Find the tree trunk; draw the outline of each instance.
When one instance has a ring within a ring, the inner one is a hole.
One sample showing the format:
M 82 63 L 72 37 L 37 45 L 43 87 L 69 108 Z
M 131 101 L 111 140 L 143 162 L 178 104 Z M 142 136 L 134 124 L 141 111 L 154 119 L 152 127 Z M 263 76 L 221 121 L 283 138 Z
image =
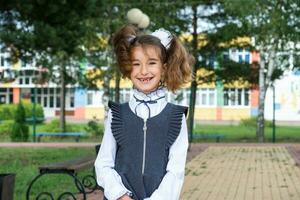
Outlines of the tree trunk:
M 266 91 L 265 82 L 265 77 L 264 73 L 265 67 L 265 61 L 262 57 L 264 56 L 261 56 L 261 60 L 259 66 L 259 101 L 258 110 L 257 123 L 256 134 L 258 142 L 263 143 L 265 138 L 264 137 L 264 104 Z
M 103 79 L 103 85 L 102 83 L 103 88 L 102 103 L 103 101 L 104 109 L 104 121 L 106 121 L 109 108 L 108 109 L 109 93 L 109 88 L 110 78 L 108 74 L 108 72 L 104 72 L 106 73 Z
M 61 67 L 60 75 L 61 79 L 60 97 L 60 128 L 60 129 L 63 133 L 64 132 L 66 131 L 65 124 L 65 96 L 66 92 L 65 89 L 66 91 L 65 76 L 65 65 L 64 63 Z
M 196 77 L 197 67 L 198 62 L 197 61 L 197 50 L 198 42 L 197 23 L 197 5 L 193 5 L 192 7 L 193 15 L 193 55 L 196 61 L 194 66 L 193 67 L 193 75 L 195 75 L 195 77 L 192 81 L 190 91 L 189 113 L 188 118 L 188 125 L 189 139 L 189 143 L 191 143 L 193 139 L 193 135 L 194 119 L 195 103 L 197 86 Z
M 275 69 L 275 62 L 276 56 L 275 45 L 272 45 L 270 50 L 269 48 L 269 51 L 268 62 L 266 62 L 265 58 L 263 53 L 261 53 L 261 58 L 259 72 L 259 104 L 258 111 L 257 126 L 256 133 L 258 141 L 258 142 L 262 143 L 265 141 L 264 128 L 264 116 L 265 98 L 267 90 L 269 86 L 272 81 L 272 76 Z M 266 75 L 265 74 L 266 63 L 268 64 L 267 68 Z
M 116 103 L 120 103 L 120 84 L 121 76 L 119 71 L 117 70 L 119 69 L 116 69 L 116 73 L 115 88 L 115 101 Z

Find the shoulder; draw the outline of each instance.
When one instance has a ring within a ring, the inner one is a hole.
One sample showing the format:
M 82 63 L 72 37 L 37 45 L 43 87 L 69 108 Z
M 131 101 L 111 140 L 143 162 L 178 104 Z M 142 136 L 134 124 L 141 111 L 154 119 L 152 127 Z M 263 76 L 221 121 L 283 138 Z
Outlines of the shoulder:
M 174 112 L 179 113 L 177 112 L 184 114 L 186 117 L 188 112 L 188 107 L 186 106 L 177 105 L 172 103 L 167 103 L 173 108 Z
M 108 107 L 111 109 L 123 107 L 123 106 L 128 105 L 128 102 L 124 103 L 118 103 L 111 101 L 108 102 Z

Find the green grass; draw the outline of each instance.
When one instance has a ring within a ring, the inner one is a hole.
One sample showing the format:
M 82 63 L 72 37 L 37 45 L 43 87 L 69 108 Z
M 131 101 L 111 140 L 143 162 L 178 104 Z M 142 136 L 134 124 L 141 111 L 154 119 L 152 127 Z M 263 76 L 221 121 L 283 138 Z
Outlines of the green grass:
M 255 127 L 239 125 L 196 125 L 195 130 L 194 128 L 194 133 L 217 134 L 224 134 L 226 137 L 221 139 L 221 142 L 256 142 L 256 131 Z M 300 142 L 300 126 L 276 126 L 276 142 Z M 272 142 L 272 127 L 265 127 L 265 134 L 266 142 Z M 195 139 L 195 142 L 215 142 L 215 139 L 209 139 L 205 140 L 201 139 Z
M 0 148 L 0 153 L 1 157 L 0 162 L 0 173 L 16 173 L 15 187 L 14 192 L 14 199 L 21 200 L 25 199 L 27 187 L 35 176 L 38 175 L 38 166 L 49 163 L 71 159 L 76 157 L 95 154 L 94 148 Z M 68 190 L 72 191 L 76 191 L 74 185 L 73 179 L 66 175 L 52 175 L 54 174 L 44 176 L 37 181 L 33 186 L 32 190 L 32 194 L 37 194 L 37 192 L 46 191 L 51 191 L 56 195 L 54 199 L 57 199 L 59 194 Z M 81 174 L 82 175 L 93 172 L 91 170 L 86 171 Z M 35 199 L 33 196 L 29 199 Z
M 194 129 L 194 133 L 217 134 L 224 134 L 226 137 L 221 139 L 221 142 L 256 142 L 256 130 L 254 126 L 240 125 L 203 125 L 197 124 Z M 300 126 L 276 126 L 276 142 L 300 142 Z M 72 137 L 63 137 L 43 136 L 42 139 L 43 142 L 74 142 L 76 138 Z M 94 137 L 87 133 L 88 137 L 84 137 L 80 138 L 80 142 L 99 142 L 100 143 L 102 136 Z M 70 123 L 70 124 L 76 131 L 81 132 L 86 132 L 85 127 L 87 126 L 86 124 Z M 266 142 L 272 142 L 272 129 L 270 126 L 266 126 L 265 129 L 266 138 Z M 37 132 L 44 132 L 46 124 L 38 124 L 36 128 Z M 194 139 L 193 142 L 215 142 L 215 139 Z M 4 135 L 0 135 L 0 142 L 9 142 L 10 138 Z M 32 125 L 30 125 L 30 136 L 29 141 L 33 141 L 32 132 Z
M 82 142 L 97 142 L 102 140 L 102 136 L 91 136 L 91 134 L 87 132 L 86 132 L 85 127 L 87 127 L 87 125 L 86 124 L 72 123 L 68 123 L 72 128 L 78 132 L 86 133 L 87 136 L 88 137 L 81 137 L 79 141 Z M 42 142 L 75 142 L 75 137 L 68 137 L 50 136 L 43 136 L 41 139 Z M 46 124 L 44 123 L 40 124 L 37 124 L 36 128 L 36 132 L 49 132 L 47 131 L 46 130 Z M 0 142 L 9 142 L 11 141 L 9 136 L 7 135 L 1 135 L 0 133 Z M 28 124 L 29 128 L 29 141 L 31 142 L 33 141 L 33 137 L 32 132 L 33 134 L 33 128 L 32 124 Z

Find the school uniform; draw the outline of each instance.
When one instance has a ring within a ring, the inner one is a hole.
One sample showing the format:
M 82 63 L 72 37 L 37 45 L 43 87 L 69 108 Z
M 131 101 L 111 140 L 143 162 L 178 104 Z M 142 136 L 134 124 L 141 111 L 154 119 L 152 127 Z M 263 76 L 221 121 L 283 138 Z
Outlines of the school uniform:
M 166 102 L 165 96 L 167 91 L 164 87 L 159 89 L 149 94 L 145 94 L 135 89 L 129 102 L 123 104 L 109 103 L 110 108 L 106 122 L 104 135 L 99 153 L 95 162 L 95 166 L 98 184 L 104 188 L 104 199 L 115 200 L 119 198 L 126 193 L 132 195 L 132 198 L 138 200 L 178 200 L 184 179 L 184 172 L 188 143 L 188 138 L 185 117 L 188 108 L 176 105 Z

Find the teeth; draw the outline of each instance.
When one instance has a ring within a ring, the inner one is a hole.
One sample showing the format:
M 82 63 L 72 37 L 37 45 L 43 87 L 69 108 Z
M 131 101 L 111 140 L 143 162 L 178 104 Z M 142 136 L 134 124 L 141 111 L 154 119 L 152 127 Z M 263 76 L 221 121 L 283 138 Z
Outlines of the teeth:
M 140 81 L 144 83 L 148 83 L 151 79 L 152 78 L 143 78 L 145 79 L 141 78 Z

